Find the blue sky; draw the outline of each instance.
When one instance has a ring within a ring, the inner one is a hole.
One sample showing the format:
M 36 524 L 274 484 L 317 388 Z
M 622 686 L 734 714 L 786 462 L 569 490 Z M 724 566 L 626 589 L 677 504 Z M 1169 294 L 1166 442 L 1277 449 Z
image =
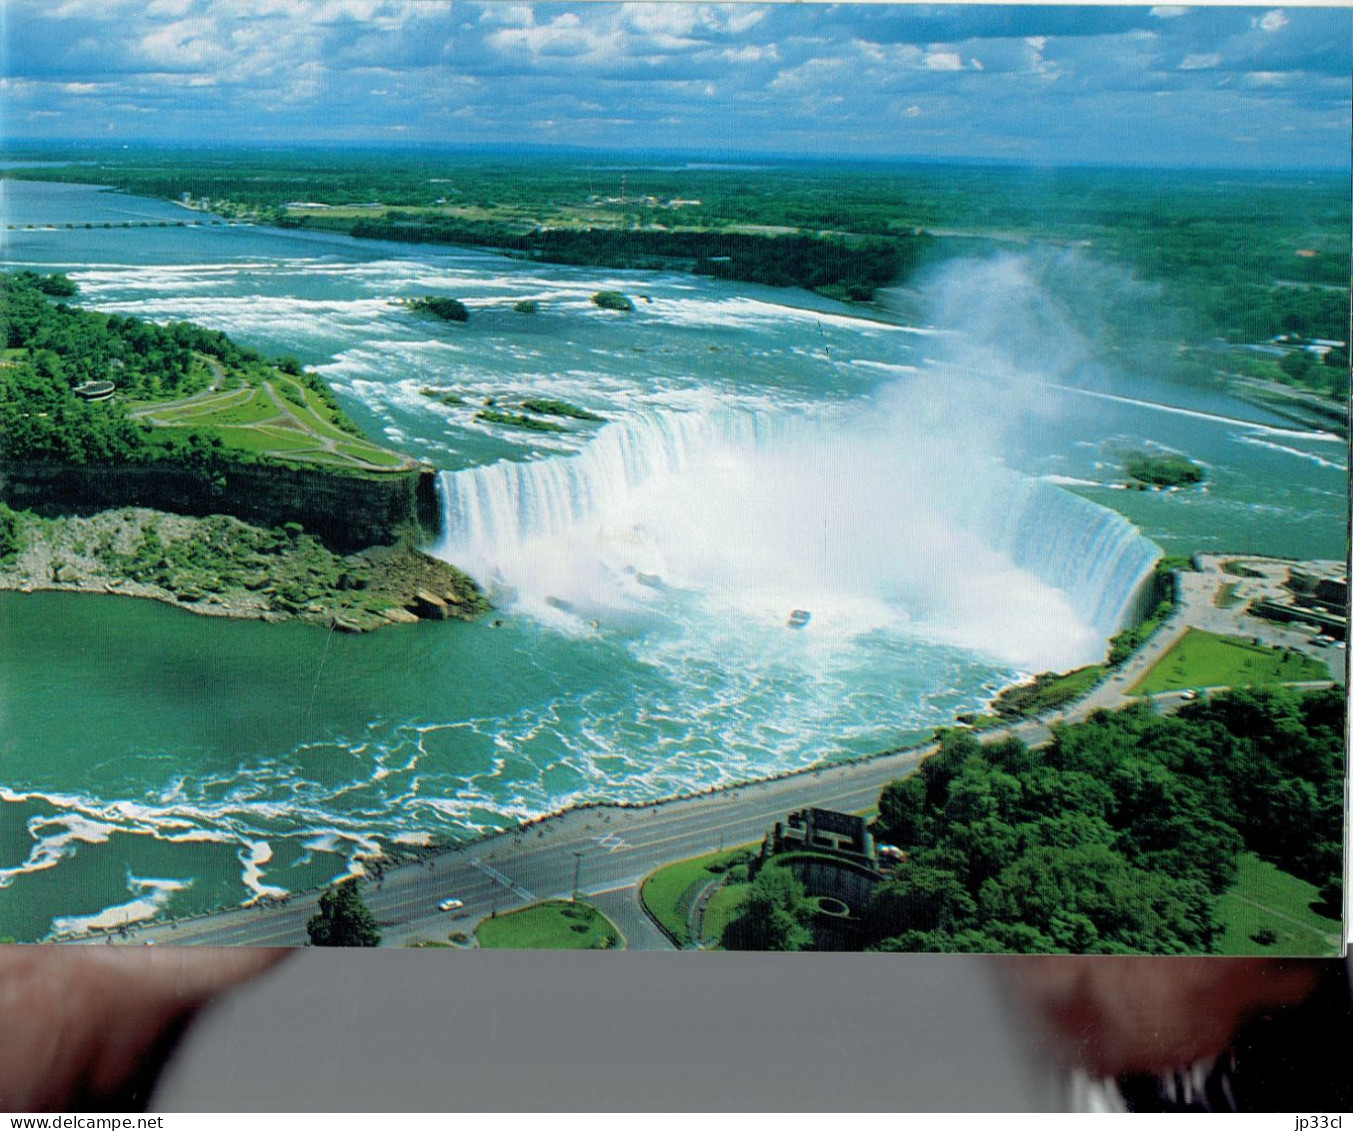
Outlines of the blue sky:
M 0 12 L 5 57 L 0 74 L 0 128 L 8 138 L 403 143 L 431 145 L 559 145 L 849 157 L 969 157 L 1044 163 L 1115 162 L 1176 165 L 1337 166 L 1348 164 L 1353 14 L 1349 9 L 738 4 L 484 3 L 432 0 L 7 0 Z

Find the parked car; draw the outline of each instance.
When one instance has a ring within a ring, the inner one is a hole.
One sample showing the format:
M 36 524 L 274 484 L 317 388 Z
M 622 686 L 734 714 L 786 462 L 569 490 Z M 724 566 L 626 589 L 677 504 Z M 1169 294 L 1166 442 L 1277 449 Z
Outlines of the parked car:
M 465 906 L 462 900 L 453 898 L 449 898 L 442 901 L 438 904 L 438 909 L 443 912 L 461 909 Z

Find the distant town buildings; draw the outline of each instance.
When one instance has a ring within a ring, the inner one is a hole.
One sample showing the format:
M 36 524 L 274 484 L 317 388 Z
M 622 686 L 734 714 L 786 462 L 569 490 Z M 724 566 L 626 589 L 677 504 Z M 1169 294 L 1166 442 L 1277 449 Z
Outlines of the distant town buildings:
M 1202 570 L 1217 570 L 1230 579 L 1227 584 L 1235 599 L 1250 615 L 1284 624 L 1315 637 L 1346 641 L 1348 633 L 1348 571 L 1345 563 L 1337 561 L 1289 561 L 1261 556 L 1214 554 L 1195 554 L 1195 565 Z
M 1348 586 L 1347 571 L 1341 566 L 1307 562 L 1292 566 L 1281 592 L 1267 594 L 1254 601 L 1250 608 L 1252 614 L 1285 623 L 1310 626 L 1325 635 L 1341 640 L 1347 640 L 1348 618 Z

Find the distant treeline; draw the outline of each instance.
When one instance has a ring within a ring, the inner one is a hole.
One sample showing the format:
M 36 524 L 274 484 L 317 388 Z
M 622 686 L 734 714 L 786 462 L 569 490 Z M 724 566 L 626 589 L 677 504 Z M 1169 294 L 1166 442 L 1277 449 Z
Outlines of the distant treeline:
M 845 240 L 802 235 L 764 235 L 726 231 L 674 231 L 643 229 L 544 229 L 522 234 L 502 224 L 448 219 L 425 222 L 393 214 L 382 220 L 347 220 L 322 217 L 287 218 L 283 226 L 338 228 L 357 238 L 467 246 L 485 246 L 552 263 L 639 269 L 670 269 L 677 263 L 697 274 L 780 287 L 797 286 L 852 300 L 869 300 L 878 288 L 903 279 L 920 260 L 925 237 L 913 236 Z
M 407 150 L 124 150 L 32 153 L 33 158 L 77 163 L 5 171 L 6 177 L 110 184 L 151 197 L 208 199 L 224 213 L 280 221 L 293 201 L 369 207 L 369 217 L 306 215 L 304 224 L 396 239 L 492 246 L 567 263 L 666 268 L 683 260 L 715 273 L 756 282 L 791 282 L 847 297 L 907 275 L 922 245 L 956 256 L 1043 242 L 1084 245 L 1093 261 L 1116 263 L 1157 290 L 1123 313 L 1123 333 L 1173 342 L 1258 341 L 1283 333 L 1347 340 L 1350 209 L 1346 175 L 1316 173 L 991 167 L 979 165 L 769 161 L 753 167 L 656 162 L 613 154 L 484 154 Z M 1215 359 L 1194 358 L 1190 363 L 1205 380 L 1217 369 Z M 379 227 L 402 210 L 409 223 L 403 232 Z M 784 245 L 776 232 L 812 243 Z

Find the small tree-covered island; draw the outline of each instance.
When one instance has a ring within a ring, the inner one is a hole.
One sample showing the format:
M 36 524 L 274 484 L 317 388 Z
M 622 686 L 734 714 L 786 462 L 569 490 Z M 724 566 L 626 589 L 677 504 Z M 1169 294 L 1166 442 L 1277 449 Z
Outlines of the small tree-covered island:
M 270 361 L 220 334 L 181 321 L 165 326 L 73 307 L 77 287 L 65 276 L 17 272 L 0 277 L 0 311 L 5 337 L 0 386 L 0 584 L 7 588 L 83 590 L 153 597 L 197 612 L 268 619 L 302 617 L 353 632 L 427 617 L 472 617 L 489 607 L 476 585 L 463 573 L 418 551 L 417 544 L 438 521 L 428 468 L 365 439 L 322 380 L 288 356 Z

